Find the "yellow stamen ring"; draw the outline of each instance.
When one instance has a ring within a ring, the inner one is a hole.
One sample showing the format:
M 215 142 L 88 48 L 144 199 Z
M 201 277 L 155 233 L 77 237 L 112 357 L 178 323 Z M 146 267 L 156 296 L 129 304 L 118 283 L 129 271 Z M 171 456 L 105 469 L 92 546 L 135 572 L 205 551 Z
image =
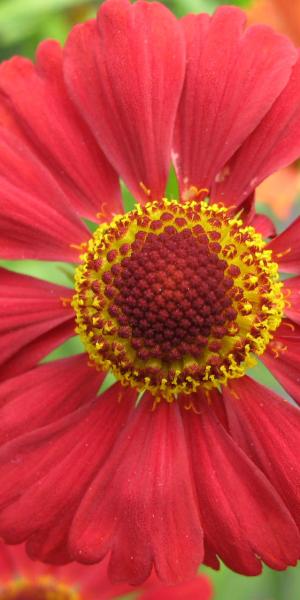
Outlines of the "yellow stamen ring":
M 120 381 L 143 390 L 148 389 L 157 397 L 172 401 L 182 392 L 189 394 L 201 387 L 207 390 L 225 383 L 228 379 L 241 377 L 256 361 L 254 355 L 261 355 L 281 322 L 284 306 L 284 299 L 278 274 L 278 267 L 261 236 L 250 226 L 244 227 L 240 218 L 231 218 L 225 206 L 195 200 L 182 204 L 172 200 L 164 199 L 137 207 L 129 213 L 115 217 L 111 223 L 100 225 L 89 242 L 81 264 L 76 271 L 73 304 L 76 313 L 77 329 L 92 362 L 100 369 L 111 369 Z
M 29 600 L 81 600 L 76 590 L 69 586 L 55 580 L 51 577 L 46 576 L 42 576 L 33 581 L 26 578 L 17 578 L 4 584 L 4 586 L 0 584 L 0 600 L 24 600 L 25 598 Z

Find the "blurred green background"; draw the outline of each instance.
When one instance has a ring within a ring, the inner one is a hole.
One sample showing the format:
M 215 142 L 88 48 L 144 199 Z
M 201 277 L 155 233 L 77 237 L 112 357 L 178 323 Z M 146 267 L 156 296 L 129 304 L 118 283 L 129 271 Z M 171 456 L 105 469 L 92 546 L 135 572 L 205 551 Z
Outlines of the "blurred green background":
M 83 0 L 0 0 L 0 59 L 5 60 L 17 53 L 33 59 L 36 47 L 41 40 L 48 37 L 54 38 L 63 43 L 72 25 L 77 22 L 83 21 L 95 15 L 99 2 Z M 223 566 L 218 574 L 209 569 L 202 569 L 213 579 L 215 590 L 215 600 L 300 600 L 300 567 L 282 573 L 274 572 L 266 568 L 261 576 L 252 578 L 236 575 Z M 6 265 L 15 270 L 32 274 L 67 285 L 71 285 L 72 273 L 59 263 L 36 263 L 32 261 L 16 262 Z M 234 4 L 251 11 L 252 7 L 251 0 L 234 0 L 230 3 L 219 0 L 165 0 L 165 4 L 179 17 L 189 12 L 213 12 L 216 7 L 222 4 Z M 299 194 L 295 194 L 295 201 L 285 219 L 279 218 L 276 210 L 269 205 L 259 204 L 259 210 L 275 218 L 279 231 L 299 213 Z M 273 15 L 269 15 L 268 10 L 273 9 L 272 3 L 278 0 L 257 0 L 254 7 L 259 9 L 253 20 L 269 20 L 274 24 Z M 71 340 L 64 347 L 57 350 L 47 359 L 61 356 L 66 353 L 77 353 L 79 348 L 79 341 Z M 280 389 L 268 372 L 257 366 L 252 374 L 272 387 Z M 174 184 L 171 178 L 169 189 L 170 193 Z M 295 6 L 300 4 L 300 0 L 294 0 Z

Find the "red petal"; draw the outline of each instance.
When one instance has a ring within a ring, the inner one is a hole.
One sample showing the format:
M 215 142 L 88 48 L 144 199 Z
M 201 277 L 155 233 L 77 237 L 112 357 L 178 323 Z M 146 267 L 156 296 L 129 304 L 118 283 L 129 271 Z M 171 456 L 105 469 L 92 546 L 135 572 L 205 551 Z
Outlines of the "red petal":
M 268 176 L 280 168 L 288 165 L 298 158 L 300 153 L 300 59 L 292 70 L 289 81 L 285 88 L 265 117 L 252 134 L 245 142 L 224 170 L 225 176 L 218 186 L 217 183 L 213 198 L 231 203 L 239 203 L 248 196 L 255 187 Z M 270 56 L 273 67 L 271 71 L 276 76 L 277 63 L 273 58 L 272 52 Z M 285 74 L 289 76 L 289 69 L 286 64 Z M 270 104 L 266 107 L 270 109 Z M 278 92 L 274 97 L 278 96 Z
M 300 326 L 300 277 L 296 277 L 294 278 L 289 278 L 283 282 L 283 287 L 284 291 L 287 301 L 284 311 L 286 315 L 296 323 Z
M 151 190 L 151 198 L 160 198 L 164 193 L 170 165 L 171 143 L 175 117 L 184 75 L 184 46 L 180 28 L 174 16 L 161 4 L 141 2 L 132 5 L 126 0 L 107 0 L 100 9 L 97 24 L 93 21 L 74 28 L 67 42 L 66 51 L 66 76 L 70 92 L 111 163 L 137 198 L 142 200 L 146 197 L 139 183 Z
M 262 361 L 273 374 L 290 396 L 300 405 L 300 380 L 299 376 L 300 366 L 300 358 L 299 349 L 300 345 L 299 328 L 294 331 L 291 329 L 283 329 L 283 324 L 275 333 L 274 337 L 264 354 L 260 357 Z
M 15 561 L 13 556 L 9 548 L 0 540 L 0 566 L 1 580 L 1 584 L 6 581 L 10 581 L 17 573 L 17 569 Z
M 87 229 L 72 210 L 65 195 L 52 176 L 26 145 L 12 133 L 0 128 L 0 184 L 1 190 L 0 235 L 0 256 L 7 259 L 30 258 L 68 261 L 77 262 L 80 251 L 70 245 L 80 244 L 88 239 L 89 233 Z
M 213 589 L 210 580 L 205 575 L 201 575 L 191 581 L 176 585 L 177 586 L 151 586 L 151 588 L 138 597 L 141 600 L 211 600 L 213 597 Z
M 250 575 L 258 574 L 261 570 L 260 559 L 270 566 L 280 570 L 291 564 L 295 564 L 300 552 L 300 541 L 295 524 L 275 490 L 263 475 L 234 442 L 217 420 L 212 410 L 203 406 L 201 415 L 190 412 L 183 412 L 187 436 L 190 443 L 190 450 L 199 504 L 205 535 L 223 561 L 235 571 Z
M 272 250 L 274 260 L 279 264 L 281 271 L 298 274 L 300 273 L 300 216 L 294 222 L 273 240 L 269 243 L 267 247 Z
M 224 395 L 231 434 L 248 455 L 266 475 L 283 499 L 299 528 L 300 525 L 300 472 L 299 457 L 300 435 L 300 411 L 285 401 L 272 391 L 248 377 L 242 379 L 232 380 L 229 387 L 224 388 Z
M 74 333 L 74 312 L 70 304 L 72 293 L 71 289 L 31 277 L 11 272 L 0 267 L 0 362 L 1 366 L 0 376 L 8 377 L 32 367 L 37 361 L 50 352 L 53 348 L 52 331 L 54 334 L 54 341 L 62 342 Z M 63 299 L 67 300 L 66 305 L 63 304 Z M 12 360 L 14 364 L 14 373 L 12 367 Z
M 49 566 L 43 565 L 33 561 L 26 554 L 24 545 L 19 545 L 12 547 L 4 544 L 2 540 L 0 540 L 0 562 L 1 584 L 3 584 L 3 581 L 12 582 L 12 580 L 19 578 L 25 578 L 32 579 L 38 576 L 44 575 L 45 576 L 50 574 Z M 1 593 L 3 589 L 1 586 Z
M 271 219 L 265 215 L 263 214 L 255 214 L 253 218 L 249 224 L 250 225 L 265 238 L 272 238 L 276 236 L 276 230 L 275 225 Z
M 37 367 L 18 376 L 9 379 L 0 385 L 0 443 L 4 442 L 50 423 L 77 409 L 81 405 L 90 401 L 96 394 L 99 389 L 105 375 L 95 369 L 88 366 L 87 362 L 88 358 L 86 353 L 72 357 L 54 361 Z
M 160 579 L 174 583 L 194 576 L 198 565 L 203 557 L 202 531 L 195 502 L 180 414 L 176 405 L 170 406 L 163 402 L 153 411 L 151 407 L 152 399 L 144 396 L 141 402 L 97 477 L 88 491 L 76 515 L 71 534 L 71 547 L 76 560 L 90 562 L 99 561 L 111 547 L 110 575 L 115 580 L 126 580 L 135 585 L 139 584 L 149 576 L 153 563 Z
M 116 384 L 100 397 L 51 425 L 44 427 L 13 440 L 0 449 L 0 477 L 1 481 L 0 504 L 3 508 L 0 517 L 0 531 L 3 538 L 10 543 L 18 543 L 37 533 L 44 532 L 44 546 L 47 541 L 47 532 L 54 545 L 65 534 L 66 524 L 70 525 L 75 510 L 86 490 L 90 486 L 101 465 L 108 455 L 126 420 L 129 412 L 132 408 L 133 393 L 125 393 L 120 384 Z M 47 553 L 51 552 L 48 544 Z
M 0 542 L 0 554 L 1 584 L 17 577 L 31 579 L 41 577 L 50 577 L 63 584 L 78 590 L 83 597 L 92 600 L 110 600 L 134 592 L 139 600 L 211 600 L 213 592 L 212 584 L 207 576 L 201 575 L 191 581 L 172 587 L 161 585 L 153 575 L 141 589 L 135 589 L 125 584 L 112 584 L 107 577 L 107 559 L 100 564 L 88 567 L 74 563 L 60 567 L 41 563 L 29 559 L 25 551 L 24 544 L 10 547 Z
M 297 55 L 288 39 L 263 26 L 254 26 L 244 31 L 246 15 L 235 7 L 220 7 L 212 17 L 205 15 L 189 15 L 183 19 L 182 24 L 186 39 L 188 63 L 184 89 L 180 103 L 175 133 L 175 162 L 183 192 L 193 185 L 199 188 L 211 188 L 215 178 L 230 158 L 263 118 L 288 81 L 292 65 L 295 63 Z M 225 202 L 232 204 L 232 200 L 229 195 Z
M 284 318 L 276 331 L 274 335 L 274 339 L 281 339 L 285 340 L 284 344 L 285 343 L 291 339 L 295 340 L 298 338 L 299 341 L 300 337 L 300 327 L 297 323 L 293 323 L 290 319 L 286 318 Z
M 62 567 L 41 563 L 30 559 L 26 553 L 24 544 L 13 546 L 8 546 L 0 541 L 1 593 L 3 590 L 2 584 L 20 578 L 32 581 L 38 578 L 49 578 L 68 587 L 78 590 L 83 597 L 92 600 L 109 600 L 123 594 L 133 591 L 129 586 L 116 586 L 111 584 L 108 579 L 106 574 L 107 566 L 104 560 L 101 566 L 97 565 L 88 567 L 74 563 Z M 203 589 L 205 589 L 205 583 L 208 590 L 209 582 L 203 582 Z
M 117 176 L 98 147 L 92 134 L 83 121 L 67 96 L 62 73 L 62 50 L 57 42 L 47 41 L 40 45 L 37 55 L 37 62 L 35 66 L 28 60 L 18 56 L 2 64 L 0 71 L 0 89 L 3 95 L 1 100 L 9 113 L 3 124 L 7 128 L 13 128 L 49 170 L 61 186 L 79 214 L 94 219 L 98 211 L 105 211 L 108 217 L 114 212 L 123 212 Z
M 6 362 L 4 366 L 0 371 L 0 381 L 7 379 L 34 367 L 37 363 L 47 355 L 74 335 L 74 330 L 75 324 L 73 319 L 71 319 L 53 328 L 26 345 Z
M 205 540 L 205 554 L 203 562 L 204 565 L 206 565 L 215 570 L 220 570 L 220 562 L 217 556 L 216 557 L 216 552 L 213 548 L 208 542 L 206 538 Z
M 108 600 L 120 598 L 126 594 L 130 594 L 137 591 L 132 589 L 132 587 L 124 584 L 116 585 L 111 583 L 107 576 L 107 560 L 103 560 L 101 564 L 91 565 L 88 568 L 84 565 L 80 565 L 77 563 L 72 563 L 57 570 L 57 579 L 65 583 L 67 582 L 72 584 L 73 589 L 77 588 L 80 594 L 80 597 L 90 600 Z

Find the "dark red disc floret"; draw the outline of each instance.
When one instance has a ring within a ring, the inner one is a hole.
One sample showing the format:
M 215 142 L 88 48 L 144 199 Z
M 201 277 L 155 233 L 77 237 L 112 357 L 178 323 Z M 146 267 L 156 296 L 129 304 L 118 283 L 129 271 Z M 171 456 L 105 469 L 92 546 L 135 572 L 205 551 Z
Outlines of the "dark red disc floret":
M 121 338 L 131 339 L 132 346 L 142 360 L 159 359 L 168 362 L 181 359 L 188 354 L 196 358 L 203 352 L 203 348 L 207 345 L 209 336 L 234 317 L 235 313 L 227 294 L 233 283 L 231 277 L 225 274 L 226 262 L 220 259 L 214 250 L 210 248 L 210 241 L 206 234 L 185 229 L 179 231 L 167 225 L 162 233 L 150 233 L 142 239 L 137 237 L 132 254 L 121 260 L 120 269 L 112 269 L 106 277 L 106 295 L 114 300 L 110 308 L 110 314 L 118 319 L 119 327 L 118 333 Z

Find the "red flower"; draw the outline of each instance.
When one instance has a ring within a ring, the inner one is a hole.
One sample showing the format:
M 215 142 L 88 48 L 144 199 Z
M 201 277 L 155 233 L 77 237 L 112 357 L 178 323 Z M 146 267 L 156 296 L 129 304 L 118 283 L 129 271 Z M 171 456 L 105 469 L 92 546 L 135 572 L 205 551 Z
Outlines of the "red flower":
M 113 585 L 106 577 L 106 560 L 102 564 L 89 567 L 72 563 L 66 566 L 57 566 L 34 562 L 28 558 L 23 545 L 10 548 L 0 542 L 0 600 L 48 600 L 53 597 L 57 600 L 109 600 L 123 597 L 142 600 L 212 600 L 212 587 L 208 578 L 202 574 L 191 581 L 174 586 L 166 586 L 161 584 L 153 577 L 143 586 L 143 590 L 136 590 L 124 584 Z
M 236 8 L 222 7 L 213 15 L 189 16 L 178 22 L 164 6 L 154 3 L 107 0 L 100 9 L 98 19 L 74 28 L 63 51 L 54 41 L 40 46 L 36 65 L 20 57 L 3 64 L 0 73 L 1 105 L 0 168 L 1 185 L 0 250 L 3 258 L 32 258 L 80 263 L 75 273 L 75 291 L 2 269 L 1 275 L 0 416 L 0 533 L 8 543 L 26 542 L 30 556 L 58 564 L 73 560 L 92 564 L 109 555 L 109 574 L 114 580 L 140 584 L 154 569 L 160 579 L 172 583 L 193 577 L 200 562 L 219 568 L 219 558 L 236 571 L 251 575 L 259 573 L 263 562 L 279 570 L 296 563 L 300 553 L 299 518 L 299 410 L 244 374 L 259 355 L 294 399 L 299 402 L 299 277 L 280 284 L 277 271 L 300 273 L 300 219 L 269 243 L 262 239 L 276 235 L 271 221 L 254 213 L 253 195 L 256 185 L 275 170 L 295 160 L 300 154 L 300 60 L 297 52 L 286 38 L 261 25 L 244 30 L 245 16 Z M 44 364 L 42 359 L 74 333 L 75 326 L 87 352 Z M 163 199 L 172 155 L 178 177 L 181 202 Z M 123 217 L 118 176 L 142 204 Z M 97 393 L 109 368 L 119 381 L 102 394 Z M 99 221 L 93 239 L 82 218 Z

